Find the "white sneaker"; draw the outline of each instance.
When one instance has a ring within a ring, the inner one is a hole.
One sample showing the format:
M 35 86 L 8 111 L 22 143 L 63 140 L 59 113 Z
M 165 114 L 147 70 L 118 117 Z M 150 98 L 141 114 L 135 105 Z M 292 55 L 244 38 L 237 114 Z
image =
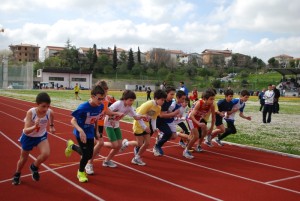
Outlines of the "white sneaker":
M 194 157 L 189 151 L 185 149 L 183 152 L 183 156 L 189 159 L 195 158 Z
M 93 166 L 93 164 L 90 164 L 88 163 L 85 167 L 86 174 L 91 175 L 95 174 L 94 173 Z
M 108 161 L 103 161 L 103 164 L 101 164 L 105 167 L 109 167 L 114 168 L 118 166 L 113 162 L 110 160 Z
M 120 148 L 119 152 L 123 152 L 128 146 L 125 144 L 129 141 L 127 139 L 123 139 L 121 148 Z
M 131 162 L 131 163 L 136 164 L 141 166 L 145 166 L 147 164 L 143 162 L 140 157 L 134 157 Z

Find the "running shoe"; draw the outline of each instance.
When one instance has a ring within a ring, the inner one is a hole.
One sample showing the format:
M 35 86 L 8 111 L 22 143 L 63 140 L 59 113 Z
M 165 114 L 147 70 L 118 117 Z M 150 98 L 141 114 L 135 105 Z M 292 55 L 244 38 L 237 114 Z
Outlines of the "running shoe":
M 66 157 L 70 157 L 72 153 L 73 152 L 72 147 L 74 144 L 75 143 L 71 140 L 67 140 L 67 146 L 65 150 L 65 155 Z
M 93 166 L 93 164 L 89 164 L 89 163 L 85 166 L 85 170 L 86 174 L 91 175 L 95 174 L 94 173 Z
M 83 183 L 88 181 L 88 180 L 87 176 L 85 172 L 80 172 L 79 169 L 77 173 L 77 177 L 80 183 L 81 181 Z
M 220 146 L 224 146 L 224 144 L 220 141 L 222 140 L 216 139 L 215 138 L 215 142 Z
M 108 161 L 103 161 L 103 164 L 101 164 L 105 167 L 109 167 L 114 168 L 118 166 L 113 162 L 110 160 Z
M 195 158 L 194 157 L 186 148 L 183 152 L 183 156 L 189 159 Z
M 13 178 L 12 183 L 14 185 L 19 185 L 21 183 L 20 180 L 21 173 L 15 173 Z
M 119 152 L 123 152 L 128 146 L 125 144 L 129 141 L 127 139 L 123 139 L 121 148 L 120 148 Z
M 32 163 L 29 168 L 30 168 L 30 170 L 32 174 L 32 179 L 35 181 L 39 181 L 40 176 L 38 172 L 38 169 L 35 165 L 34 167 L 34 164 Z
M 136 157 L 133 158 L 131 162 L 132 163 L 137 165 L 144 166 L 147 164 L 145 163 L 141 160 L 141 158 L 136 156 Z

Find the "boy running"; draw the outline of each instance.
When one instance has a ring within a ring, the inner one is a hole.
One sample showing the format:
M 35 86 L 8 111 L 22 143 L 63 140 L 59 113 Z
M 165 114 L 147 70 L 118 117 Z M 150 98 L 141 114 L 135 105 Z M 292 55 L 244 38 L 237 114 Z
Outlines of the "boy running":
M 205 143 L 206 144 L 211 147 L 213 146 L 211 142 L 211 140 L 215 138 L 218 135 L 225 132 L 225 127 L 223 123 L 223 119 L 227 111 L 230 116 L 232 108 L 233 107 L 233 103 L 232 101 L 234 92 L 230 89 L 229 89 L 224 92 L 225 98 L 226 99 L 219 100 L 217 104 L 218 109 L 215 113 L 216 115 L 216 119 L 215 126 L 216 124 L 216 129 L 212 131 L 211 135 L 208 135 L 206 140 Z M 222 146 L 221 142 L 217 139 L 215 140 L 218 145 Z
M 183 156 L 189 159 L 195 158 L 193 157 L 189 150 L 193 147 L 194 143 L 199 139 L 199 134 L 198 130 L 201 129 L 202 135 L 204 135 L 205 136 L 207 132 L 207 128 L 205 123 L 201 123 L 200 121 L 210 112 L 213 114 L 215 110 L 214 107 L 213 103 L 215 98 L 215 93 L 211 90 L 207 90 L 202 94 L 203 99 L 196 102 L 194 106 L 191 110 L 188 117 L 187 121 L 191 132 L 191 137 L 189 142 L 186 148 L 183 152 Z
M 231 134 L 235 134 L 237 132 L 234 124 L 235 118 L 235 114 L 238 110 L 240 111 L 239 116 L 250 121 L 251 120 L 251 116 L 245 116 L 243 112 L 245 107 L 245 103 L 249 98 L 250 94 L 247 90 L 243 90 L 242 92 L 241 90 L 240 98 L 232 99 L 233 107 L 231 111 L 226 113 L 225 116 L 225 120 L 227 123 L 227 128 L 223 134 L 218 137 L 218 140 L 215 141 L 220 145 L 223 146 L 223 143 L 220 141 L 229 135 Z
M 29 168 L 32 174 L 32 179 L 35 181 L 39 181 L 40 177 L 38 170 L 41 164 L 46 161 L 50 154 L 50 148 L 49 143 L 47 137 L 47 133 L 46 129 L 49 121 L 50 123 L 50 132 L 53 133 L 55 132 L 54 123 L 53 125 L 54 119 L 53 111 L 49 108 L 50 106 L 51 100 L 48 94 L 44 92 L 37 94 L 36 101 L 37 107 L 32 108 L 28 110 L 26 116 L 24 120 L 25 123 L 22 135 L 19 140 L 22 146 L 20 159 L 18 160 L 16 172 L 13 178 L 12 183 L 14 185 L 20 184 L 21 171 L 26 163 L 30 152 L 34 147 L 38 147 L 41 153 L 40 154 L 35 161 L 31 164 Z
M 94 86 L 91 92 L 91 96 L 90 100 L 79 105 L 77 109 L 71 113 L 73 117 L 70 121 L 74 128 L 73 132 L 79 144 L 82 155 L 80 162 L 79 169 L 77 173 L 77 177 L 79 180 L 79 182 L 87 182 L 88 180 L 85 172 L 84 172 L 87 162 L 91 159 L 93 155 L 95 128 L 95 124 L 98 120 L 101 113 L 103 109 L 103 105 L 102 102 L 105 98 L 105 92 L 102 87 L 98 86 Z M 98 133 L 98 129 L 96 126 L 97 131 Z
M 136 111 L 138 115 L 143 115 L 149 117 L 137 121 L 135 120 L 134 119 L 133 126 L 133 131 L 136 138 L 136 141 L 129 141 L 125 140 L 124 146 L 120 149 L 124 149 L 123 150 L 128 146 L 135 146 L 134 151 L 135 155 L 131 162 L 134 164 L 141 165 L 147 165 L 141 159 L 142 154 L 144 153 L 149 146 L 150 142 L 150 138 L 152 134 L 156 132 L 158 134 L 159 130 L 156 126 L 156 120 L 161 111 L 161 107 L 167 97 L 167 95 L 164 91 L 159 89 L 154 92 L 154 100 L 151 100 L 144 103 L 139 107 Z

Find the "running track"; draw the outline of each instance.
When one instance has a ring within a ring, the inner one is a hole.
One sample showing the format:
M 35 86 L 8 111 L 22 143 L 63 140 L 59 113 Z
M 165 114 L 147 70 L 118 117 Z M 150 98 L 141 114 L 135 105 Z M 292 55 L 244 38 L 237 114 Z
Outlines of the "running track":
M 40 169 L 41 177 L 40 182 L 34 182 L 28 169 L 29 165 L 38 154 L 37 149 L 33 150 L 31 157 L 23 169 L 21 181 L 21 185 L 15 187 L 11 183 L 11 178 L 14 173 L 20 152 L 20 145 L 18 141 L 23 125 L 23 120 L 28 109 L 35 104 L 0 96 L 0 178 L 1 200 L 48 200 L 70 200 L 74 201 L 89 200 L 254 200 L 258 201 L 273 200 L 300 200 L 300 159 L 296 157 L 291 157 L 228 145 L 221 147 L 208 148 L 204 146 L 205 152 L 201 153 L 194 153 L 195 158 L 191 160 L 182 157 L 182 149 L 177 145 L 179 141 L 170 141 L 165 144 L 165 157 L 155 157 L 149 148 L 143 158 L 147 166 L 138 166 L 130 163 L 133 156 L 132 148 L 128 148 L 125 152 L 115 156 L 114 161 L 118 164 L 117 168 L 102 167 L 103 156 L 107 155 L 109 150 L 104 147 L 101 151 L 101 155 L 94 164 L 95 175 L 89 177 L 89 183 L 79 183 L 76 177 L 80 157 L 75 153 L 67 160 L 64 155 L 66 140 L 72 138 L 75 142 L 70 124 L 70 111 L 64 109 L 54 108 L 56 135 L 49 134 L 51 153 L 50 157 Z M 131 124 L 127 123 L 121 123 L 123 137 L 133 139 Z M 151 149 L 155 139 L 151 139 Z

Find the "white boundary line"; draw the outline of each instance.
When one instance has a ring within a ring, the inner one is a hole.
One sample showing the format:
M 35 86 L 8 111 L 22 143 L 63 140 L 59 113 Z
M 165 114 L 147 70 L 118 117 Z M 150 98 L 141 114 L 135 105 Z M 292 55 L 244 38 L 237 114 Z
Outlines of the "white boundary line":
M 289 180 L 293 179 L 298 178 L 300 177 L 300 175 L 296 175 L 298 176 L 289 177 L 281 179 L 271 181 L 267 182 L 264 183 L 268 184 L 275 183 L 277 182 Z
M 57 176 L 64 181 L 70 184 L 76 188 L 80 190 L 86 194 L 97 200 L 104 201 L 104 199 L 103 199 L 89 191 L 88 191 L 82 187 L 73 182 L 57 172 L 46 165 L 44 164 L 42 164 L 42 166 L 52 173 Z M 21 147 L 6 135 L 1 131 L 0 130 L 0 134 L 3 136 L 13 144 L 20 149 L 21 149 Z M 32 155 L 31 154 L 29 155 L 32 159 L 36 160 L 36 158 Z
M 147 176 L 160 181 L 171 185 L 185 190 L 202 196 L 208 198 L 212 199 L 213 200 L 221 201 L 221 199 L 216 198 L 200 192 L 177 184 L 161 178 L 147 173 L 134 168 L 128 166 L 121 163 L 115 161 L 115 163 L 117 163 L 119 165 L 131 170 Z

